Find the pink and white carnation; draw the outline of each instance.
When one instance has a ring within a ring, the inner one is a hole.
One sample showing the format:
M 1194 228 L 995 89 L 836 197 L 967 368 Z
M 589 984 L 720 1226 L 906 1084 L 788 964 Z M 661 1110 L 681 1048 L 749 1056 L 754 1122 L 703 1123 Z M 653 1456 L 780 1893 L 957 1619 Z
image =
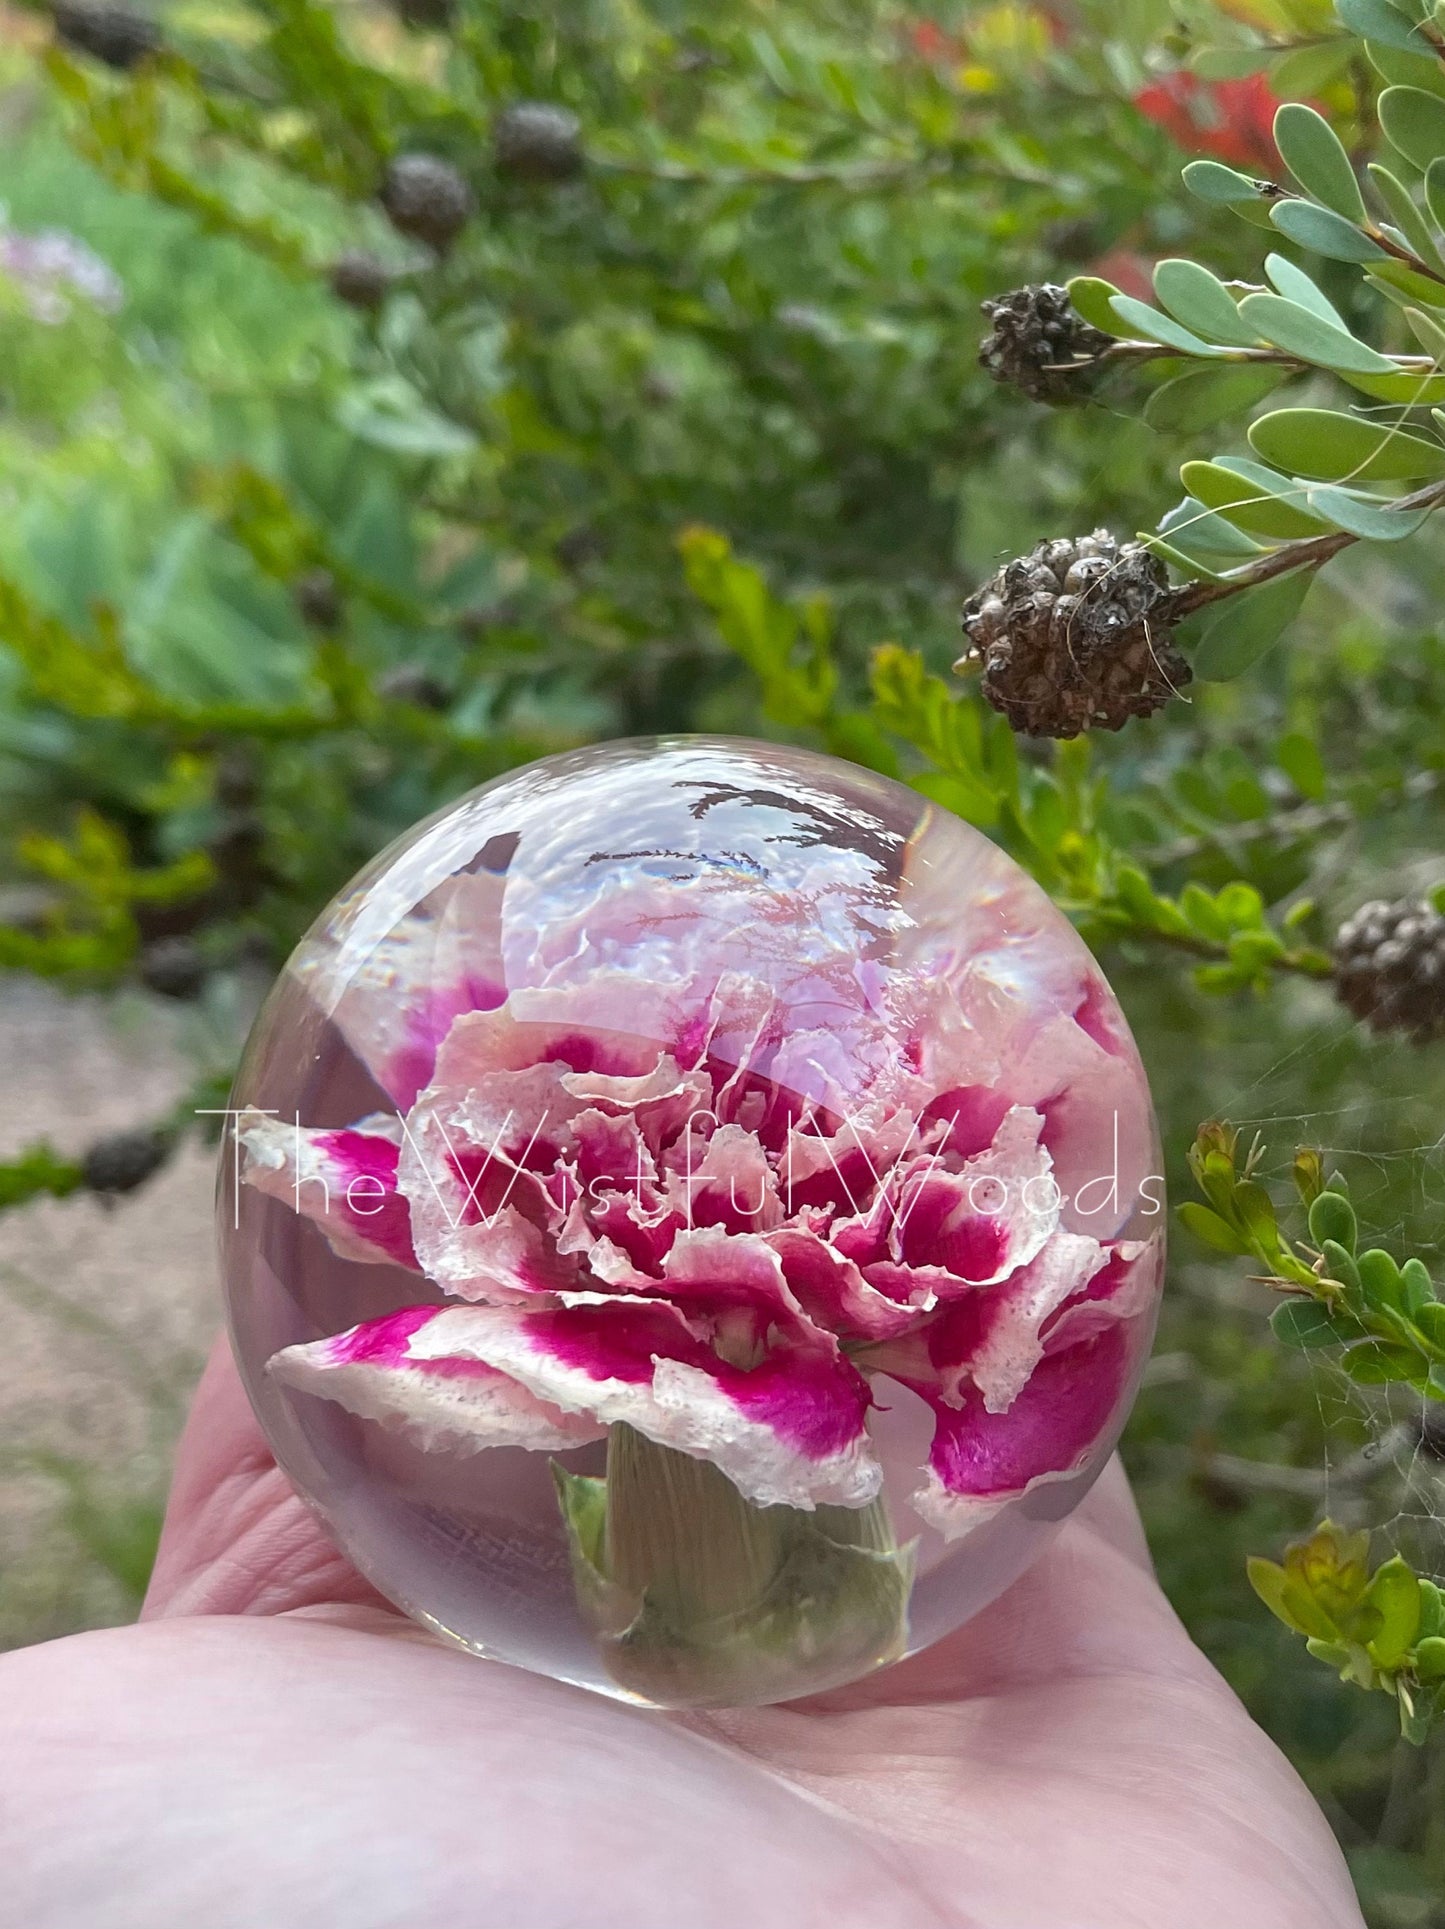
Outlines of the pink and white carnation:
M 343 918 L 306 953 L 301 976 L 392 1105 L 337 1131 L 249 1112 L 238 1121 L 246 1181 L 305 1213 L 340 1255 L 410 1270 L 431 1283 L 428 1301 L 276 1354 L 277 1379 L 448 1452 L 509 1446 L 556 1452 L 603 1438 L 614 1423 L 715 1465 L 756 1505 L 865 1507 L 883 1485 L 871 1417 L 908 1389 L 933 1409 L 934 1437 L 912 1504 L 945 1537 L 956 1537 L 1037 1486 L 1090 1470 L 1112 1439 L 1150 1339 L 1162 1241 L 1123 1236 L 1153 1149 L 1143 1074 L 1103 980 L 1078 946 L 1062 947 L 1047 902 L 1001 857 L 989 890 L 974 875 L 947 967 L 902 916 L 879 936 L 888 962 L 870 962 L 840 925 L 824 852 L 814 899 L 694 876 L 610 903 L 605 892 L 549 922 L 526 896 L 483 867 L 448 879 L 393 923 L 380 944 L 358 943 Z

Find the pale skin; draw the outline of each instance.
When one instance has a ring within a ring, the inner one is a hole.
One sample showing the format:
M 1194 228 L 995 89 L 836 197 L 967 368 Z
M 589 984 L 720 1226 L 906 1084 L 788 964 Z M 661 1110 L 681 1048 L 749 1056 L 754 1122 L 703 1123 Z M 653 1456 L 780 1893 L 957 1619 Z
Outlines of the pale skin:
M 1122 1472 L 1112 1466 L 1036 1568 L 971 1625 L 924 1654 L 855 1688 L 785 1707 L 686 1717 L 651 1714 L 447 1648 L 390 1610 L 345 1562 L 275 1467 L 222 1348 L 209 1366 L 182 1444 L 159 1562 L 140 1625 L 59 1640 L 0 1658 L 0 1921 L 17 1929 L 991 1929 L 1361 1929 L 1362 1920 L 1334 1837 L 1302 1784 L 1188 1638 L 1157 1585 Z

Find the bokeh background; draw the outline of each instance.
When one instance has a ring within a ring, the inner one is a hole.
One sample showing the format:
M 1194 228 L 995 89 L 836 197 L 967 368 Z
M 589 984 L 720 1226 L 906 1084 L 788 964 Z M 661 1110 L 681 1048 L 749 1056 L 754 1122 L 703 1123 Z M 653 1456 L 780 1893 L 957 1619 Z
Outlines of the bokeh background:
M 430 807 L 516 761 L 599 736 L 689 727 L 820 740 L 804 685 L 769 688 L 765 631 L 723 634 L 689 583 L 676 538 L 695 522 L 721 530 L 827 637 L 835 676 L 860 689 L 871 649 L 901 640 L 942 674 L 957 652 L 957 604 L 999 561 L 1049 534 L 1153 526 L 1196 425 L 1152 424 L 1116 402 L 1052 412 L 995 387 L 977 366 L 982 298 L 1092 268 L 1141 291 L 1158 256 L 1191 252 L 1228 275 L 1253 266 L 1258 239 L 1179 188 L 1180 164 L 1198 153 L 1267 170 L 1276 99 L 1307 98 L 1368 118 L 1349 64 L 1307 58 L 1329 7 L 1250 0 L 1222 11 L 1155 0 L 898 6 L 887 0 L 568 0 L 559 5 L 193 4 L 154 13 L 171 51 L 129 70 L 58 43 L 47 9 L 0 8 L 0 1163 L 0 1644 L 33 1642 L 134 1614 L 155 1542 L 171 1442 L 218 1315 L 208 1220 L 213 1152 L 190 1112 L 220 1097 L 251 1011 L 292 941 L 361 860 Z M 1318 1793 L 1379 1929 L 1445 1925 L 1445 1748 L 1401 1745 L 1389 1700 L 1342 1688 L 1255 1601 L 1243 1565 L 1330 1512 L 1441 1571 L 1445 1441 L 1409 1403 L 1357 1389 L 1270 1340 L 1264 1291 L 1178 1234 L 1159 1345 L 1125 1445 L 1164 1584 L 1191 1630 Z M 1307 889 L 1331 908 L 1441 882 L 1442 569 L 1430 537 L 1348 560 L 1262 671 L 1109 745 L 1139 847 L 1287 903 Z M 1364 1222 L 1431 1260 L 1445 1215 L 1445 1051 L 1366 1039 L 1315 984 L 1210 998 L 1170 961 L 1121 945 L 1105 954 L 1153 1077 L 1176 1199 L 1196 1123 L 1220 1113 L 1267 1138 L 1269 1171 L 1312 1142 L 1349 1173 Z M 468 177 L 478 205 L 462 244 L 439 263 L 376 206 L 376 156 L 401 144 L 444 156 Z M 587 147 L 587 168 L 504 176 L 485 159 L 497 101 L 565 102 Z M 79 1164 L 100 1139 L 160 1127 L 151 1177 L 97 1193 Z M 1301 50 L 1268 70 L 1208 52 L 1241 22 Z M 861 707 L 820 730 L 831 749 L 879 758 L 877 726 Z M 368 254 L 385 298 L 339 299 L 331 269 L 346 250 Z

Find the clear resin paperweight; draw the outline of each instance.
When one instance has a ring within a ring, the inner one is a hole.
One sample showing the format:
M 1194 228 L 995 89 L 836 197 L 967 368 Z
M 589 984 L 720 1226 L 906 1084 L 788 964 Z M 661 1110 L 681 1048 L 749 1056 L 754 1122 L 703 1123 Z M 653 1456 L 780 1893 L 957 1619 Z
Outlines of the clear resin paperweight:
M 698 1706 L 778 1701 L 851 1681 L 947 1634 L 1010 1585 L 1085 1493 L 1121 1430 L 1151 1337 L 1163 1259 L 1163 1187 L 1146 1079 L 1116 999 L 1073 929 L 1022 869 L 978 832 L 901 784 L 830 758 L 748 741 L 682 738 L 605 745 L 544 760 L 477 790 L 395 843 L 325 912 L 287 965 L 248 1043 L 221 1163 L 220 1221 L 231 1333 L 246 1385 L 280 1462 L 358 1568 L 401 1609 L 466 1648 L 633 1701 Z

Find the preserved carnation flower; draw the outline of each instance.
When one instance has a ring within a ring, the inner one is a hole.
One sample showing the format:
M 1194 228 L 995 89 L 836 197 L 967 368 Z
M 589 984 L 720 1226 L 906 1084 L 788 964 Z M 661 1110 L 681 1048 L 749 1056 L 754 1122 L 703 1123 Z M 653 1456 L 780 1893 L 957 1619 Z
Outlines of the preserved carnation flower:
M 899 784 L 822 756 L 738 740 L 614 744 L 549 759 L 486 786 L 413 831 L 370 866 L 301 943 L 259 1020 L 238 1081 L 220 1203 L 232 1333 L 247 1384 L 280 1459 L 364 1574 L 417 1619 L 475 1650 L 608 1691 L 672 1706 L 765 1702 L 839 1684 L 938 1638 L 1008 1586 L 1084 1493 L 1117 1438 L 1148 1347 L 1162 1272 L 1162 1189 L 1146 1077 L 1113 996 L 1085 947 L 1035 883 L 979 833 Z

